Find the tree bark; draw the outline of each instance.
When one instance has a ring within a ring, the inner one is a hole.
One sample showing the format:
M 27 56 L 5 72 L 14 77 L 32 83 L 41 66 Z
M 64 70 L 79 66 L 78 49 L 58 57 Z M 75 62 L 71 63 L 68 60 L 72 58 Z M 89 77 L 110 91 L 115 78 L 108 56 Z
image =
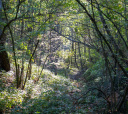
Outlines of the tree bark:
M 4 37 L 0 38 L 0 70 L 1 70 L 9 71 L 10 69 L 10 64 L 7 52 L 5 48 L 5 44 L 4 46 L 5 42 L 5 39 L 6 41 L 5 34 Z M 0 21 L 2 22 L 3 21 L 2 18 L 2 0 L 0 0 Z M 0 37 L 2 33 L 2 28 L 3 28 L 1 24 L 0 27 Z

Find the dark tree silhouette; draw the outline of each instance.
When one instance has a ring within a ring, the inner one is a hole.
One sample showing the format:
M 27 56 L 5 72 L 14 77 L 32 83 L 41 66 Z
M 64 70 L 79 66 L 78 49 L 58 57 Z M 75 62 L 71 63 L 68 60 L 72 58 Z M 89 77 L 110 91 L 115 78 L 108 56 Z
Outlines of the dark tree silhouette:
M 1 36 L 0 39 L 0 70 L 2 70 L 9 71 L 10 69 L 10 64 L 7 52 L 6 53 L 5 44 L 4 46 L 5 43 L 5 38 L 6 40 L 5 35 L 6 34 L 2 35 L 1 34 L 3 34 L 2 31 L 3 33 L 2 29 L 2 25 L 0 25 L 0 36 Z M 1 17 L 2 17 L 2 0 L 0 0 L 0 21 L 2 22 L 3 21 Z

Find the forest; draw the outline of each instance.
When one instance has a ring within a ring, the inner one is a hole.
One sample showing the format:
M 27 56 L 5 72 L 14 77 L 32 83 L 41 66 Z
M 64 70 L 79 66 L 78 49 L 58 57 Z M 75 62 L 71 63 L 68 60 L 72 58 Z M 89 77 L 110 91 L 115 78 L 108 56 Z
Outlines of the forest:
M 128 114 L 128 0 L 0 0 L 0 114 Z

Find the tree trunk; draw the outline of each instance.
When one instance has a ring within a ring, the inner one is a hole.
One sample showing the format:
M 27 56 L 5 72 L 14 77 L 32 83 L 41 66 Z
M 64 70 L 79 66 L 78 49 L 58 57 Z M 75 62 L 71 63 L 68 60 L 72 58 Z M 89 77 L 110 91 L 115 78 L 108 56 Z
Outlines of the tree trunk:
M 77 44 L 75 42 L 75 46 L 74 55 L 75 59 L 74 57 L 75 61 L 75 63 L 74 63 L 77 68 L 79 69 L 79 67 L 77 63 L 77 51 L 76 53 L 77 49 L 76 46 Z
M 78 43 L 78 48 L 80 60 L 81 70 L 83 70 L 83 66 L 81 54 L 80 43 Z
M 5 45 L 5 38 L 1 37 L 3 38 L 0 38 L 1 39 L 0 42 L 0 70 L 2 70 L 9 71 L 10 69 L 10 64 L 7 52 L 6 51 L 4 43 Z M 3 16 L 1 16 L 2 14 L 2 0 L 0 0 L 0 21 L 2 22 L 3 21 L 1 17 Z M 0 36 L 2 33 L 2 29 L 0 29 Z M 1 24 L 0 27 L 1 28 L 3 28 Z
M 9 60 L 8 55 L 3 44 L 2 45 L 1 47 L 0 45 L 0 70 L 2 70 L 9 71 L 10 69 L 10 64 Z M 0 43 L 1 45 L 1 40 Z

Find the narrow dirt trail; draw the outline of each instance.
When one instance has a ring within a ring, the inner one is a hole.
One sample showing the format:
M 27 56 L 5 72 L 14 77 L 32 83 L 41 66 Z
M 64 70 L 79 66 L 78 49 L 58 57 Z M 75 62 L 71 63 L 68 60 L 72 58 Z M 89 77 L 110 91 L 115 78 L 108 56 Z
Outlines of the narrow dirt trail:
M 79 71 L 75 71 L 71 74 L 69 74 L 69 78 L 73 80 L 77 80 L 77 81 L 81 78 L 80 74 L 81 76 L 81 72 Z
M 81 78 L 82 72 L 78 71 L 80 70 L 74 69 L 73 68 L 72 73 L 71 73 L 67 76 L 73 81 L 75 81 L 75 85 L 80 89 L 83 87 L 83 83 L 82 85 L 81 80 L 82 76 Z

